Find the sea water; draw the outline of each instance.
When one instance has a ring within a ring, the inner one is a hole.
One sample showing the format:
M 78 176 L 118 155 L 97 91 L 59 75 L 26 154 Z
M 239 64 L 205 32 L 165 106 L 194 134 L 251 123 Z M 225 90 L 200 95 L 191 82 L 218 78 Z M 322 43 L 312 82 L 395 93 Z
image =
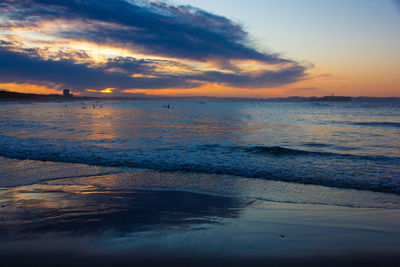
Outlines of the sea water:
M 123 172 L 132 168 L 167 173 L 177 172 L 186 177 L 202 177 L 208 176 L 235 179 L 239 181 L 277 181 L 328 187 L 334 189 L 341 188 L 400 194 L 400 102 L 305 102 L 231 101 L 104 101 L 100 104 L 91 101 L 49 102 L 0 102 L 0 155 L 3 159 L 0 177 L 0 186 L 11 186 L 29 184 L 44 180 Z M 34 172 L 37 165 L 44 166 L 45 172 Z M 78 168 L 71 169 L 67 163 L 77 163 Z M 18 174 L 18 167 L 25 166 L 24 172 Z M 19 164 L 7 164 L 10 160 Z M 64 168 L 62 175 L 56 172 Z M 192 178 L 191 183 L 195 183 L 196 178 Z

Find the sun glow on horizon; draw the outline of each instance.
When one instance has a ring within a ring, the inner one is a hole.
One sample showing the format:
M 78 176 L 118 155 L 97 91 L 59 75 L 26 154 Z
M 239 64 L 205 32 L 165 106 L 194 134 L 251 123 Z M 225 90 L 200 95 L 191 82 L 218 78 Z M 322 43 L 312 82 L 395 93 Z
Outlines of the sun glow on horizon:
M 113 90 L 116 88 L 106 88 L 106 89 L 99 91 L 102 93 L 113 93 Z
M 87 9 L 81 11 L 78 3 L 43 4 L 28 7 L 12 1 L 4 3 L 4 12 L 0 12 L 0 62 L 5 66 L 0 66 L 0 89 L 25 93 L 60 94 L 62 88 L 72 88 L 75 95 L 94 95 L 128 93 L 144 93 L 154 95 L 180 96 L 193 95 L 255 97 L 319 96 L 328 95 L 332 92 L 338 95 L 359 96 L 400 96 L 399 54 L 400 35 L 394 34 L 395 24 L 393 11 L 386 0 L 380 4 L 369 2 L 362 7 L 364 13 L 360 14 L 358 5 L 351 1 L 346 7 L 331 0 L 325 4 L 331 8 L 330 12 L 311 2 L 308 9 L 301 4 L 283 1 L 278 3 L 260 2 L 256 10 L 251 6 L 237 2 L 226 8 L 227 0 L 216 3 L 210 0 L 177 0 L 194 7 L 150 1 L 143 5 L 134 1 L 126 1 L 127 6 L 132 4 L 133 10 L 122 10 L 117 4 L 114 12 L 143 12 L 145 22 L 98 14 L 94 14 L 91 9 L 101 8 L 107 14 L 109 7 L 103 3 L 87 3 Z M 283 6 L 290 10 L 300 11 L 288 14 L 271 13 L 266 22 L 257 22 L 255 18 L 266 10 L 280 10 Z M 238 15 L 245 23 L 247 11 L 255 16 L 247 18 L 256 27 L 252 33 L 234 18 Z M 295 17 L 299 31 L 294 31 L 290 25 L 279 20 L 281 16 L 284 21 Z M 348 13 L 339 22 L 334 16 L 345 9 Z M 163 22 L 155 27 L 154 21 Z M 195 5 L 205 9 L 196 9 Z M 317 24 L 313 18 L 319 18 Z

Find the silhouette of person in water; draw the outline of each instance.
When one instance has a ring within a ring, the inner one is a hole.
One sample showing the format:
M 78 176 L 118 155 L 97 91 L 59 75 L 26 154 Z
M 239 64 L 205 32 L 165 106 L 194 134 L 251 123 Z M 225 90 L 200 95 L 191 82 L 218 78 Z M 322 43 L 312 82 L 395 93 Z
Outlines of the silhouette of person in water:
M 171 109 L 173 109 L 173 106 L 169 104 L 167 105 L 163 105 L 162 108 Z

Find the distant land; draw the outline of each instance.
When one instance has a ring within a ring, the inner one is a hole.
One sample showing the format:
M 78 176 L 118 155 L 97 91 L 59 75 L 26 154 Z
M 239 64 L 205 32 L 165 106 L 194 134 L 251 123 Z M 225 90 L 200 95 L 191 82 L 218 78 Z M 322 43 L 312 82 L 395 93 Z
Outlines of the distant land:
M 164 100 L 185 101 L 183 100 L 204 101 L 272 101 L 276 102 L 291 101 L 337 101 L 330 96 L 320 97 L 301 97 L 297 96 L 270 98 L 251 98 L 229 97 L 196 96 L 184 96 L 180 97 L 164 96 L 144 95 L 122 96 L 111 97 L 109 96 L 100 97 L 82 96 L 66 96 L 59 94 L 40 94 L 22 93 L 0 90 L 0 101 L 90 101 L 125 100 L 153 100 L 155 101 Z M 353 97 L 337 96 L 333 98 L 338 98 L 338 101 L 400 101 L 400 97 Z
M 312 99 L 310 100 L 313 101 L 320 101 L 337 102 L 335 101 L 343 102 L 347 102 L 352 101 L 352 97 L 344 96 L 334 96 L 332 93 L 332 96 L 328 96 L 320 97 Z

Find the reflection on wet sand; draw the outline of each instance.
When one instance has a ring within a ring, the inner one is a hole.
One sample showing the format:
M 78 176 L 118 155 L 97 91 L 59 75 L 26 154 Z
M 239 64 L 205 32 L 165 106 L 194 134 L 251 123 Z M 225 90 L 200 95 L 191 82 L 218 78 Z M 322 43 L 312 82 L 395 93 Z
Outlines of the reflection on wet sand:
M 60 236 L 89 235 L 100 236 L 110 234 L 120 236 L 133 232 L 148 231 L 163 229 L 194 229 L 210 224 L 220 224 L 223 218 L 237 218 L 247 202 L 236 199 L 183 192 L 159 191 L 128 191 L 130 192 L 104 190 L 91 186 L 81 186 L 73 185 L 57 186 L 38 184 L 1 190 L 1 200 L 0 239 L 7 240 L 13 239 Z
M 28 186 L 0 189 L 0 259 L 3 266 L 162 266 L 166 265 L 177 266 L 344 266 L 397 266 L 398 260 L 399 231 L 397 222 L 400 217 L 399 209 L 374 209 L 339 207 L 323 205 L 296 204 L 256 201 L 252 202 L 239 199 L 176 191 L 135 191 L 109 190 L 91 185 L 60 185 L 37 184 Z

